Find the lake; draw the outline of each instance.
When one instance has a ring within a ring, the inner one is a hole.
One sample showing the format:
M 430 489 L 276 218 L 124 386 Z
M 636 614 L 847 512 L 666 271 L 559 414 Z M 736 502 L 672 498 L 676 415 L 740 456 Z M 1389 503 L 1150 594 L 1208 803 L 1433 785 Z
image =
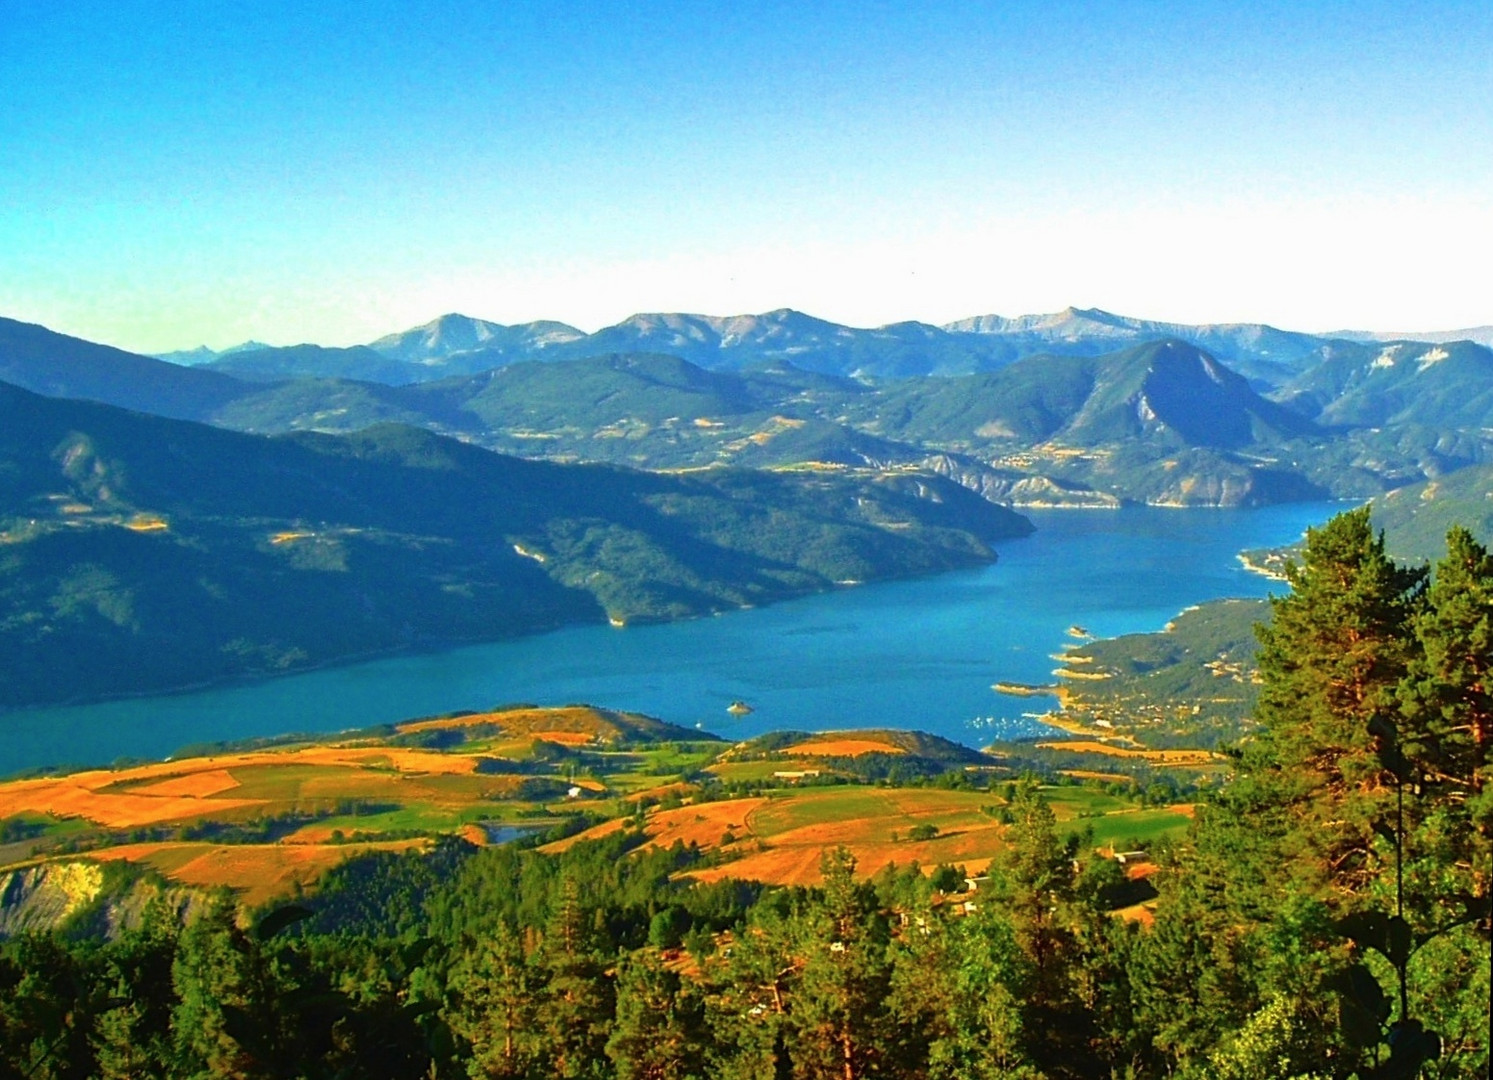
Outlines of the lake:
M 1244 570 L 1235 555 L 1242 549 L 1287 543 L 1345 507 L 1317 502 L 1248 510 L 1183 510 L 1135 507 L 1114 511 L 1030 511 L 1037 533 L 999 545 L 1000 562 L 982 569 L 841 590 L 762 608 L 667 625 L 575 628 L 524 639 L 384 659 L 190 693 L 13 712 L 1 716 L 0 773 L 59 763 L 105 763 L 124 756 L 160 758 L 187 744 L 293 732 L 328 732 L 456 710 L 523 702 L 551 705 L 581 702 L 636 711 L 737 739 L 770 730 L 864 727 L 918 728 L 972 745 L 1048 730 L 1025 715 L 1052 707 L 1051 698 L 1006 698 L 990 688 L 995 681 L 1051 682 L 1052 654 L 1072 640 L 1065 631 L 1076 623 L 1098 637 L 1159 629 L 1188 604 L 1225 596 L 1263 596 L 1284 586 Z M 738 699 L 755 711 L 736 718 L 726 708 Z

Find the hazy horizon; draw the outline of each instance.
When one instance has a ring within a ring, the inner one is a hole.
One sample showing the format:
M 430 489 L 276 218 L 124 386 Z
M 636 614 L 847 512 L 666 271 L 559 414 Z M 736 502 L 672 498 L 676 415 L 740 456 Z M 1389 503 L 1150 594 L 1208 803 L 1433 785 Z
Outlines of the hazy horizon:
M 635 318 L 659 315 L 666 315 L 723 320 L 758 318 L 786 309 L 816 319 L 823 318 L 814 312 L 793 308 L 754 312 L 686 312 L 660 309 L 634 312 L 612 324 L 600 325 L 580 325 L 562 316 L 541 316 L 535 319 L 500 325 L 521 325 L 525 323 L 546 322 L 560 323 L 590 335 Z M 1340 327 L 1330 331 L 1312 330 L 1264 322 L 1278 330 L 1307 333 L 1326 337 L 1334 334 L 1372 334 L 1382 337 L 1429 335 L 1441 336 L 1454 331 L 1487 331 L 1489 325 L 1406 329 L 1388 329 L 1381 327 Z M 1016 319 L 1060 316 L 1071 309 L 1080 312 L 1097 311 L 1102 314 L 1149 322 L 1177 322 L 1173 320 L 1154 319 L 1128 312 L 1116 312 L 1070 305 L 1054 312 L 983 312 L 966 314 L 963 319 L 994 316 Z M 469 318 L 492 323 L 500 321 L 469 312 L 447 311 L 409 326 L 402 326 L 378 333 L 363 341 L 339 343 L 345 345 L 367 345 L 380 338 L 404 333 L 430 325 L 449 317 Z M 257 338 L 222 345 L 213 350 L 218 352 L 235 349 L 247 344 L 278 348 L 307 344 L 326 345 L 322 341 L 267 341 Z M 154 350 L 154 356 L 191 352 L 206 345 L 201 341 L 170 349 Z M 1203 326 L 1252 325 L 1242 320 L 1220 320 L 1216 323 L 1178 324 Z M 861 325 L 843 324 L 855 329 L 874 330 L 896 324 L 891 321 Z M 915 322 L 943 327 L 963 320 L 953 319 L 941 324 L 915 318 L 895 322 Z M 112 342 L 99 342 L 120 347 Z
M 616 7 L 369 3 L 223 10 L 189 2 L 165 17 L 141 1 L 19 3 L 0 38 L 0 314 L 144 353 L 260 341 L 358 344 L 453 311 L 508 324 L 555 318 L 591 331 L 641 311 L 762 312 L 787 307 L 853 326 L 1092 308 L 1177 323 L 1261 322 L 1293 330 L 1442 331 L 1493 323 L 1480 253 L 1493 238 L 1492 8 L 1470 4 L 1313 3 L 1157 9 L 1141 4 L 958 3 L 931 13 L 905 4 Z

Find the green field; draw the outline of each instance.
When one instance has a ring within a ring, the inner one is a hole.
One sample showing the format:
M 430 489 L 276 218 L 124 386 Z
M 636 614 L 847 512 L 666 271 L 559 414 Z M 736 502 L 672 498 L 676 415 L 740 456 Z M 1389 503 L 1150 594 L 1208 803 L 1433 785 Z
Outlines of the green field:
M 1098 818 L 1077 820 L 1066 824 L 1093 828 L 1093 846 L 1129 849 L 1137 847 L 1143 848 L 1158 840 L 1181 835 L 1190 827 L 1192 820 L 1188 815 L 1166 808 L 1153 808 L 1108 815 Z

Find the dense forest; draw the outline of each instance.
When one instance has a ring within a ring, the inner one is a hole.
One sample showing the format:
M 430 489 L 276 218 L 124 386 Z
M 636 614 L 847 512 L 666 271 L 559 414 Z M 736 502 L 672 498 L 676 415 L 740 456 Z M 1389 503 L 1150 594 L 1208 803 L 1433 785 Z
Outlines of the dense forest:
M 87 920 L 48 936 L 21 936 L 0 946 L 0 1077 L 455 1077 L 1072 1078 L 1443 1078 L 1487 1076 L 1490 1038 L 1490 890 L 1493 886 L 1493 684 L 1493 556 L 1466 531 L 1453 528 L 1435 572 L 1395 565 L 1361 509 L 1311 531 L 1260 641 L 1259 729 L 1231 749 L 1232 778 L 1203 802 L 1185 840 L 1154 851 L 1155 921 L 1116 918 L 1133 886 L 1120 867 L 1061 831 L 1035 780 L 1011 784 L 1005 849 L 970 893 L 957 867 L 890 869 L 866 878 L 845 849 L 826 850 L 819 888 L 770 888 L 729 878 L 702 885 L 686 873 L 705 858 L 698 849 L 649 847 L 636 827 L 546 855 L 523 843 L 477 850 L 454 838 L 423 854 L 379 854 L 346 862 L 307 897 L 245 913 L 227 898 L 187 925 L 163 907 L 132 931 L 102 937 Z

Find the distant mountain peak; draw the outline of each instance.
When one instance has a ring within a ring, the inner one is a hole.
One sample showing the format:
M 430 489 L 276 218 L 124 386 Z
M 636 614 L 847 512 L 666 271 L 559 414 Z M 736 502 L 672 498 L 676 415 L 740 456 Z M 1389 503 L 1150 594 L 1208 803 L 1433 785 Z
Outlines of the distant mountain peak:
M 430 366 L 439 366 L 454 356 L 491 349 L 510 350 L 539 349 L 584 338 L 586 334 L 573 327 L 555 321 L 542 321 L 512 325 L 506 325 L 452 312 L 409 330 L 384 336 L 371 343 L 370 348 L 388 358 Z
M 271 348 L 265 343 L 252 339 L 220 350 L 214 350 L 204 344 L 192 349 L 177 350 L 164 353 L 150 354 L 153 358 L 186 366 L 204 364 L 239 353 Z

